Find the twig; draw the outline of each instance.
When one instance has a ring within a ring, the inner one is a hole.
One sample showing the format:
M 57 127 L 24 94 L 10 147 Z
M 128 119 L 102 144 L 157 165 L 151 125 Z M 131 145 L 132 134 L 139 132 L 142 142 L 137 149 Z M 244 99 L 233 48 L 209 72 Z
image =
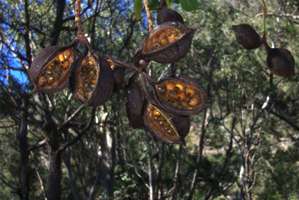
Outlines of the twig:
M 28 149 L 28 151 L 32 151 L 39 148 L 44 146 L 45 144 L 46 146 L 47 140 L 48 139 L 44 139 L 40 141 L 39 142 Z
M 91 116 L 89 122 L 87 124 L 73 140 L 63 145 L 59 148 L 58 152 L 60 152 L 64 151 L 64 150 L 78 142 L 84 135 L 88 133 L 87 131 L 91 126 L 94 119 L 96 108 L 93 108 Z
M 81 18 L 80 14 L 81 12 L 81 0 L 75 0 L 75 22 L 77 30 L 77 37 L 81 37 L 85 35 L 84 34 L 81 24 Z
M 59 128 L 60 130 L 62 128 L 72 120 L 82 109 L 86 107 L 86 106 L 87 105 L 83 104 L 79 106 L 67 119 L 63 122 Z
M 267 10 L 267 6 L 265 0 L 262 0 L 263 8 L 263 24 L 264 28 L 263 39 L 265 43 L 267 41 L 267 37 L 266 24 Z
M 153 21 L 151 12 L 149 8 L 149 5 L 148 0 L 143 0 L 144 6 L 146 11 L 148 26 L 148 31 L 151 32 L 153 28 Z
M 139 69 L 134 66 L 134 64 L 129 63 L 122 61 L 110 56 L 107 56 L 108 60 L 109 59 L 114 63 L 120 67 L 123 67 L 134 70 L 135 71 L 140 71 Z

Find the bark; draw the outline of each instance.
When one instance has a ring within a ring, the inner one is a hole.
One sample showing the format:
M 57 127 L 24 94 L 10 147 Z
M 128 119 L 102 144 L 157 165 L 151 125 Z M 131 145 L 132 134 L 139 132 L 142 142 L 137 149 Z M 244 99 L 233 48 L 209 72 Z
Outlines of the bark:
M 27 125 L 27 118 L 26 113 L 24 113 L 21 120 L 19 127 L 19 130 L 17 134 L 17 138 L 19 142 L 20 160 L 20 173 L 19 177 L 20 193 L 20 199 L 23 200 L 29 200 L 29 160 L 28 141 L 27 136 L 28 132 Z
M 61 167 L 62 157 L 62 152 L 59 148 L 61 143 L 61 136 L 58 131 L 57 128 L 56 124 L 51 120 L 50 116 L 46 116 L 48 117 L 48 123 L 45 129 L 46 132 L 48 137 L 48 144 L 49 166 L 49 172 L 47 180 L 47 199 L 50 200 L 60 200 L 61 198 L 61 185 L 62 171 Z
M 60 200 L 61 198 L 61 153 L 54 150 L 50 148 L 49 157 L 50 155 L 49 162 L 49 173 L 48 180 L 47 199 L 50 200 Z
M 56 16 L 53 27 L 51 35 L 51 45 L 53 45 L 57 44 L 62 27 L 63 23 L 63 18 L 65 6 L 65 0 L 57 0 L 55 1 L 56 5 Z

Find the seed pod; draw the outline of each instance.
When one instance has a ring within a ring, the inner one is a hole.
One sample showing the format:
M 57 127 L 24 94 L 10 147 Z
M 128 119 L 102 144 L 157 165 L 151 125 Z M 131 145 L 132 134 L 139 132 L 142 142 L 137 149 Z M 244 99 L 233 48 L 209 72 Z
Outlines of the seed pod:
M 179 13 L 174 10 L 167 8 L 167 6 L 163 6 L 162 8 L 158 9 L 157 22 L 158 26 L 159 25 L 166 22 L 179 22 L 183 24 L 184 22 L 183 18 Z
M 130 126 L 131 126 L 134 128 L 142 128 L 144 127 L 143 118 L 143 113 L 145 101 L 145 97 L 141 90 L 140 89 L 134 77 L 133 76 L 134 81 L 133 79 L 129 84 L 127 96 L 127 100 L 126 107 L 127 114 L 129 121 Z
M 294 75 L 295 75 L 295 62 L 294 58 L 291 53 L 287 49 L 281 48 L 270 48 L 268 49 L 267 50 L 267 64 L 270 70 L 275 74 L 279 76 L 286 77 L 290 77 Z
M 173 63 L 177 61 L 186 55 L 190 48 L 195 30 L 187 27 L 181 23 L 175 22 L 167 22 L 160 25 L 153 30 L 145 40 L 143 44 L 142 53 L 145 58 L 149 60 L 153 60 L 160 63 Z
M 67 86 L 70 68 L 74 60 L 74 56 L 73 49 L 74 43 L 70 44 L 71 45 L 60 47 L 62 46 L 52 46 L 42 49 L 35 59 L 33 60 L 31 68 L 29 70 L 29 75 L 37 91 L 48 92 L 55 92 L 63 89 Z
M 236 25 L 232 26 L 232 28 L 235 33 L 236 39 L 240 45 L 241 44 L 245 49 L 255 49 L 261 46 L 262 42 L 262 40 L 260 36 L 255 30 L 253 27 L 248 24 L 238 24 L 240 25 Z
M 189 130 L 190 124 L 189 118 L 178 117 L 176 120 L 176 117 L 170 114 L 163 111 L 154 105 L 150 103 L 146 106 L 145 110 L 144 115 L 143 117 L 145 126 L 150 132 L 153 136 L 167 143 L 174 143 L 179 144 L 184 142 L 183 139 L 187 134 Z M 181 122 L 177 124 L 176 124 L 179 120 Z
M 97 57 L 94 53 L 90 52 L 85 57 L 80 60 L 80 62 L 76 63 L 73 83 L 74 83 L 73 90 L 75 98 L 79 99 L 79 100 L 92 106 L 98 106 L 104 103 L 112 94 L 114 84 L 113 75 L 111 70 L 106 60 Z
M 112 59 L 108 58 L 106 60 L 109 65 L 110 69 L 112 70 L 114 82 L 114 88 L 117 89 L 124 88 L 125 84 L 125 68 L 114 62 L 113 61 Z
M 189 79 L 183 78 L 168 78 L 161 81 L 155 85 L 156 93 L 157 98 L 160 103 L 161 107 L 166 110 L 175 114 L 184 115 L 191 115 L 200 112 L 203 108 L 206 102 L 206 98 L 207 96 L 205 91 L 193 81 Z

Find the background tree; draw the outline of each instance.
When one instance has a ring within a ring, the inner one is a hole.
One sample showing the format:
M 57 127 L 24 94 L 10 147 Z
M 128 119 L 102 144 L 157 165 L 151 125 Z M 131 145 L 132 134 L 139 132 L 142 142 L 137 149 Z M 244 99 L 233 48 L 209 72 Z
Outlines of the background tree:
M 191 130 L 186 140 L 186 145 L 168 145 L 152 139 L 145 131 L 129 128 L 125 107 L 126 101 L 125 97 L 126 87 L 116 90 L 111 99 L 102 106 L 95 109 L 85 106 L 73 99 L 67 90 L 51 95 L 34 92 L 26 71 L 31 67 L 31 61 L 41 48 L 57 44 L 61 45 L 68 44 L 75 34 L 73 2 L 62 0 L 23 1 L 0 0 L 0 135 L 0 199 L 76 199 L 258 199 L 298 199 L 299 177 L 298 167 L 299 109 L 299 78 L 297 65 L 295 77 L 287 79 L 276 76 L 271 79 L 265 63 L 266 53 L 260 49 L 250 51 L 244 50 L 236 41 L 230 26 L 241 23 L 250 23 L 262 34 L 263 28 L 263 5 L 257 1 L 214 0 L 210 1 L 168 1 L 172 7 L 179 11 L 188 25 L 198 29 L 194 37 L 192 47 L 187 56 L 175 65 L 177 74 L 191 76 L 207 90 L 209 101 L 205 110 L 192 118 Z M 123 0 L 91 0 L 82 2 L 81 14 L 84 28 L 90 39 L 92 47 L 105 55 L 111 55 L 128 62 L 132 62 L 132 58 L 147 33 L 147 22 L 141 1 Z M 268 1 L 267 29 L 269 44 L 288 48 L 298 61 L 299 4 L 296 0 L 276 1 Z M 152 75 L 157 78 L 162 74 L 167 75 L 172 67 L 151 62 L 150 68 Z M 150 4 L 154 18 L 159 1 L 151 0 Z

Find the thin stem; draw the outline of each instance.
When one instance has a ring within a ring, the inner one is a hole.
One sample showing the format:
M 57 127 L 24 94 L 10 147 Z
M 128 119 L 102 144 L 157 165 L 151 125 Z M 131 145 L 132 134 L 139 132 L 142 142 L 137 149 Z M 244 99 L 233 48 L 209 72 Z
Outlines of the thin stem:
M 143 0 L 144 6 L 146 11 L 148 26 L 148 31 L 151 32 L 153 28 L 153 21 L 151 12 L 149 8 L 149 4 L 148 0 Z
M 81 0 L 75 0 L 75 23 L 77 30 L 77 37 L 83 36 L 84 35 L 83 30 L 81 24 L 81 19 L 80 15 L 81 11 Z
M 267 6 L 265 0 L 262 0 L 263 8 L 263 24 L 264 28 L 263 39 L 266 44 L 267 37 L 266 24 L 267 10 Z
M 122 67 L 126 68 L 131 69 L 137 72 L 140 72 L 140 70 L 132 64 L 124 62 L 125 61 L 121 61 L 117 59 L 110 56 L 107 56 L 108 60 L 109 60 L 110 58 L 111 62 L 115 63 L 118 67 Z

